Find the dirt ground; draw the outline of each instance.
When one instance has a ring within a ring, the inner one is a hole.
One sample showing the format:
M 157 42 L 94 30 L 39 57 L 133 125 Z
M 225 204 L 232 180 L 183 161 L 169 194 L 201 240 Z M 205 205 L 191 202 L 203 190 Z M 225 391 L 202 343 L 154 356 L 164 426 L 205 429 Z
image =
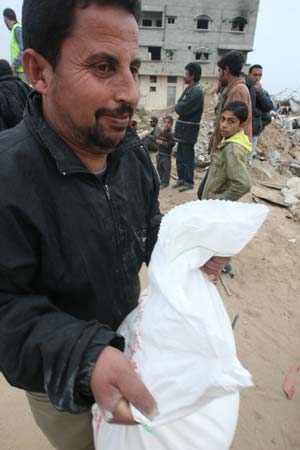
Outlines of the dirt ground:
M 269 205 L 270 212 L 267 220 L 253 241 L 237 256 L 232 261 L 235 277 L 231 278 L 224 273 L 222 276 L 232 295 L 226 293 L 222 284 L 218 282 L 218 287 L 231 319 L 239 313 L 239 319 L 235 332 L 238 354 L 243 364 L 253 375 L 255 387 L 242 392 L 239 423 L 231 450 L 300 450 L 300 377 L 293 400 L 288 400 L 282 389 L 283 379 L 289 367 L 295 362 L 300 361 L 300 308 L 299 304 L 300 280 L 299 262 L 300 252 L 300 223 L 287 218 L 287 208 Z M 23 393 L 8 386 L 4 379 L 0 377 L 1 400 L 0 405 L 0 450 L 51 450 L 52 448 L 34 425 Z M 166 212 L 173 206 L 196 199 L 196 189 L 182 193 L 169 187 L 162 191 L 160 196 L 162 212 Z M 197 168 L 196 175 L 196 186 L 198 186 L 203 173 Z M 257 162 L 253 174 L 261 174 L 260 168 L 263 163 Z M 253 202 L 252 197 L 249 193 L 242 201 Z M 277 178 L 276 183 L 286 180 Z M 145 282 L 145 272 L 143 276 Z

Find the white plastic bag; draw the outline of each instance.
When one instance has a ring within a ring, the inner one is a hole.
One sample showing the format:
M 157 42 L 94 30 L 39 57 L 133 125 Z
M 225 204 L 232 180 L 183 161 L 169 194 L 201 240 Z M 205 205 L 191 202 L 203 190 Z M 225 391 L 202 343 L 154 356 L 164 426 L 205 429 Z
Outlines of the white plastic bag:
M 93 408 L 96 450 L 225 450 L 229 448 L 235 431 L 238 415 L 239 389 L 252 385 L 251 376 L 238 361 L 230 322 L 221 299 L 215 286 L 199 268 L 213 256 L 232 256 L 237 253 L 250 241 L 265 219 L 268 211 L 265 206 L 212 200 L 191 202 L 174 208 L 164 217 L 149 267 L 149 288 L 142 294 L 139 305 L 124 321 L 119 330 L 126 338 L 126 353 L 145 384 L 157 401 L 160 414 L 152 423 L 133 407 L 131 407 L 134 419 L 143 425 L 132 427 L 113 425 L 105 423 L 96 404 Z

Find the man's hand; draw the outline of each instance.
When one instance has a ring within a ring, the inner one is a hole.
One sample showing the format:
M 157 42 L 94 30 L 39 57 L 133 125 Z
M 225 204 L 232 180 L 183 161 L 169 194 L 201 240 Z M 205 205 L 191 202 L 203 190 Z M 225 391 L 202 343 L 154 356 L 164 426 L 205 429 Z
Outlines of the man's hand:
M 140 412 L 152 421 L 158 414 L 157 404 L 152 396 L 138 377 L 134 371 L 130 362 L 120 351 L 108 345 L 101 353 L 96 362 L 95 368 L 92 373 L 90 385 L 96 402 L 105 410 L 111 412 L 113 417 L 110 423 L 114 423 L 131 425 L 136 423 L 133 418 L 128 403 L 134 405 Z
M 261 90 L 263 89 L 262 86 L 261 82 L 257 80 L 254 85 L 257 92 L 263 91 Z
M 222 270 L 227 263 L 229 263 L 230 259 L 229 257 L 220 257 L 217 256 L 213 257 L 209 260 L 207 262 L 204 266 L 201 267 L 201 270 L 206 273 L 211 281 L 216 281 Z

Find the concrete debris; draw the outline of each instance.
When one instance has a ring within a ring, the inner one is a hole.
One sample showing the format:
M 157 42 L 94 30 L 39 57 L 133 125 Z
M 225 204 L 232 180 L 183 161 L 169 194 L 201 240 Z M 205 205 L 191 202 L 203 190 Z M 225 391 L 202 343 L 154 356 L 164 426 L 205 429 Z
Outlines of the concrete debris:
M 292 177 L 294 178 L 290 178 L 287 182 L 287 187 L 282 189 L 281 193 L 284 199 L 284 202 L 290 206 L 292 206 L 300 204 L 300 178 L 296 177 Z

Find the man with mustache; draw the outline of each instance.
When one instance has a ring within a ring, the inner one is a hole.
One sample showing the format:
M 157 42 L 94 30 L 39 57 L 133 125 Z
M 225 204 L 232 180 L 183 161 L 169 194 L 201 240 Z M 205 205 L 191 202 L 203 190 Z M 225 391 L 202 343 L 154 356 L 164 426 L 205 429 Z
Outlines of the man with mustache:
M 143 262 L 148 262 L 156 240 L 161 217 L 158 201 L 159 183 L 148 153 L 136 134 L 127 126 L 138 102 L 138 72 L 139 68 L 137 19 L 140 7 L 139 0 L 77 0 L 65 2 L 58 0 L 25 0 L 23 4 L 24 67 L 28 78 L 35 91 L 29 97 L 24 119 L 15 129 L 0 135 L 0 170 L 2 181 L 0 201 L 0 369 L 10 384 L 25 390 L 36 422 L 55 448 L 61 450 L 93 450 L 90 407 L 95 400 L 111 415 L 113 422 L 132 423 L 128 403 L 132 404 L 152 420 L 157 413 L 157 403 L 135 373 L 129 361 L 123 354 L 124 340 L 116 331 L 123 319 L 136 305 L 140 290 L 138 273 Z M 203 269 L 214 278 L 223 266 L 223 260 L 213 259 Z

